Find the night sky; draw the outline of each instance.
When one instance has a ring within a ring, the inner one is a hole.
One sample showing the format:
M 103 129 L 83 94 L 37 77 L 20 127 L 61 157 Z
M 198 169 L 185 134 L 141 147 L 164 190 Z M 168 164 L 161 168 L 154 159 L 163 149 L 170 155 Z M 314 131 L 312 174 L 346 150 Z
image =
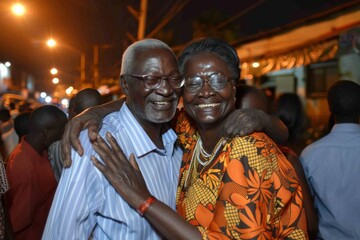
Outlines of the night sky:
M 0 3 L 0 18 L 2 22 L 0 42 L 0 62 L 9 60 L 16 66 L 34 74 L 38 77 L 46 77 L 51 66 L 56 66 L 63 69 L 68 79 L 72 79 L 78 76 L 80 60 L 78 52 L 85 52 L 87 56 L 88 71 L 91 71 L 93 48 L 95 44 L 101 45 L 99 59 L 101 77 L 106 78 L 117 77 L 120 70 L 120 60 L 122 52 L 131 42 L 125 33 L 137 34 L 137 20 L 127 11 L 126 6 L 131 5 L 134 9 L 139 9 L 140 0 L 131 0 L 127 1 L 111 0 L 24 0 L 27 10 L 27 15 L 19 19 L 9 13 L 9 4 L 14 1 L 6 0 Z M 229 0 L 225 1 L 213 0 L 190 0 L 171 20 L 156 37 L 163 40 L 173 47 L 180 46 L 193 38 L 195 22 L 202 23 L 205 29 L 201 34 L 207 34 L 206 30 L 210 29 L 222 22 L 242 12 L 241 16 L 231 23 L 216 31 L 229 37 L 233 40 L 239 40 L 272 29 L 277 28 L 306 17 L 348 2 L 360 2 L 352 0 L 269 0 Z M 163 1 L 148 0 L 148 13 L 146 33 L 150 33 L 161 21 L 175 3 L 184 1 L 171 0 Z M 58 40 L 63 46 L 50 50 L 45 45 L 45 40 L 51 36 Z

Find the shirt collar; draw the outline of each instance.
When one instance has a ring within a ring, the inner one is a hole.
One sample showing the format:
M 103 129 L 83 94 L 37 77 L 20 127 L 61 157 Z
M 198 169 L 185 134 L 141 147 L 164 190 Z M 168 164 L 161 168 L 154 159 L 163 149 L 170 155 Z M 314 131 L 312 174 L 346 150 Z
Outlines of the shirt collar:
M 165 152 L 162 150 L 158 149 L 151 139 L 149 137 L 142 127 L 138 122 L 125 103 L 121 108 L 119 112 L 120 112 L 120 120 L 123 125 L 125 130 L 128 134 L 130 142 L 134 149 L 136 157 L 140 157 L 150 152 L 154 151 Z M 168 124 L 164 124 L 163 127 L 165 131 L 162 135 L 162 139 L 165 147 L 165 151 L 172 151 L 174 143 L 177 139 L 177 136 L 170 126 L 167 127 Z
M 360 131 L 360 124 L 352 123 L 342 123 L 338 124 L 335 124 L 332 129 L 331 132 L 353 132 Z

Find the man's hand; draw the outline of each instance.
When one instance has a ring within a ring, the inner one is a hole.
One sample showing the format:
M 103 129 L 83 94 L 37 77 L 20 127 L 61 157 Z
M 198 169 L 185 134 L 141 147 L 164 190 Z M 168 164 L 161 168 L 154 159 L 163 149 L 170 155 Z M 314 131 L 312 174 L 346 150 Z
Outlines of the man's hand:
M 80 132 L 85 129 L 88 129 L 88 133 L 91 143 L 97 139 L 98 132 L 102 125 L 102 121 L 105 116 L 110 113 L 119 110 L 124 102 L 125 102 L 125 98 L 120 98 L 120 99 L 96 106 L 90 108 L 77 115 L 77 116 L 70 120 L 66 126 L 65 131 L 61 140 L 62 155 L 64 168 L 71 167 L 71 147 L 73 147 L 78 153 L 81 157 L 83 155 L 84 151 L 79 139 Z
M 76 116 L 68 122 L 65 128 L 65 131 L 61 140 L 62 156 L 64 160 L 63 164 L 65 168 L 70 167 L 72 162 L 71 157 L 71 147 L 73 147 L 78 153 L 81 157 L 83 155 L 84 151 L 79 139 L 80 132 L 85 129 L 88 129 L 88 134 L 91 141 L 95 141 L 97 137 L 99 129 L 100 129 L 102 122 L 104 116 L 98 111 L 94 108 L 95 109 L 88 109 Z
M 288 130 L 285 124 L 278 118 L 274 116 L 270 115 L 266 113 L 261 110 L 254 108 L 245 108 L 241 109 L 237 109 L 229 115 L 223 128 L 224 137 L 230 138 L 236 136 L 243 136 L 248 135 L 252 133 L 261 131 L 267 134 L 271 138 L 278 144 L 283 144 L 287 141 L 288 137 Z
M 270 119 L 269 115 L 262 111 L 258 109 L 252 108 L 245 108 L 243 109 L 238 109 L 231 113 L 226 120 L 226 123 L 223 130 L 226 137 L 243 136 L 248 135 L 254 132 L 263 131 L 269 126 Z

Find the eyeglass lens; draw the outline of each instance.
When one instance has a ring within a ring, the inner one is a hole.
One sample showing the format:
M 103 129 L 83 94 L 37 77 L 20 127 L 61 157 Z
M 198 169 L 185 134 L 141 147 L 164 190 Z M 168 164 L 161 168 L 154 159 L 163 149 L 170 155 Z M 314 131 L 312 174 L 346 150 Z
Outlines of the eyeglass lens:
M 224 88 L 225 88 L 229 78 L 227 76 L 220 74 L 216 73 L 209 76 L 194 76 L 186 78 L 185 79 L 185 89 L 190 92 L 196 92 L 200 90 L 203 86 L 206 80 L 208 82 L 212 89 L 216 90 L 220 90 Z

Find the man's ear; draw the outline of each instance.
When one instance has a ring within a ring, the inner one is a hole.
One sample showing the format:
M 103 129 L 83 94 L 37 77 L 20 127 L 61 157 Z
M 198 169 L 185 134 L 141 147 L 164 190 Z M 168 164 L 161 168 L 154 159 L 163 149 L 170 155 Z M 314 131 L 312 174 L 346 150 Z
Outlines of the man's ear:
M 50 133 L 48 129 L 45 129 L 41 130 L 41 132 L 42 136 L 46 143 L 50 141 L 49 140 L 50 136 L 49 138 Z
M 124 77 L 120 77 L 120 81 L 121 89 L 123 90 L 124 94 L 128 96 L 129 94 L 128 86 L 127 81 Z

